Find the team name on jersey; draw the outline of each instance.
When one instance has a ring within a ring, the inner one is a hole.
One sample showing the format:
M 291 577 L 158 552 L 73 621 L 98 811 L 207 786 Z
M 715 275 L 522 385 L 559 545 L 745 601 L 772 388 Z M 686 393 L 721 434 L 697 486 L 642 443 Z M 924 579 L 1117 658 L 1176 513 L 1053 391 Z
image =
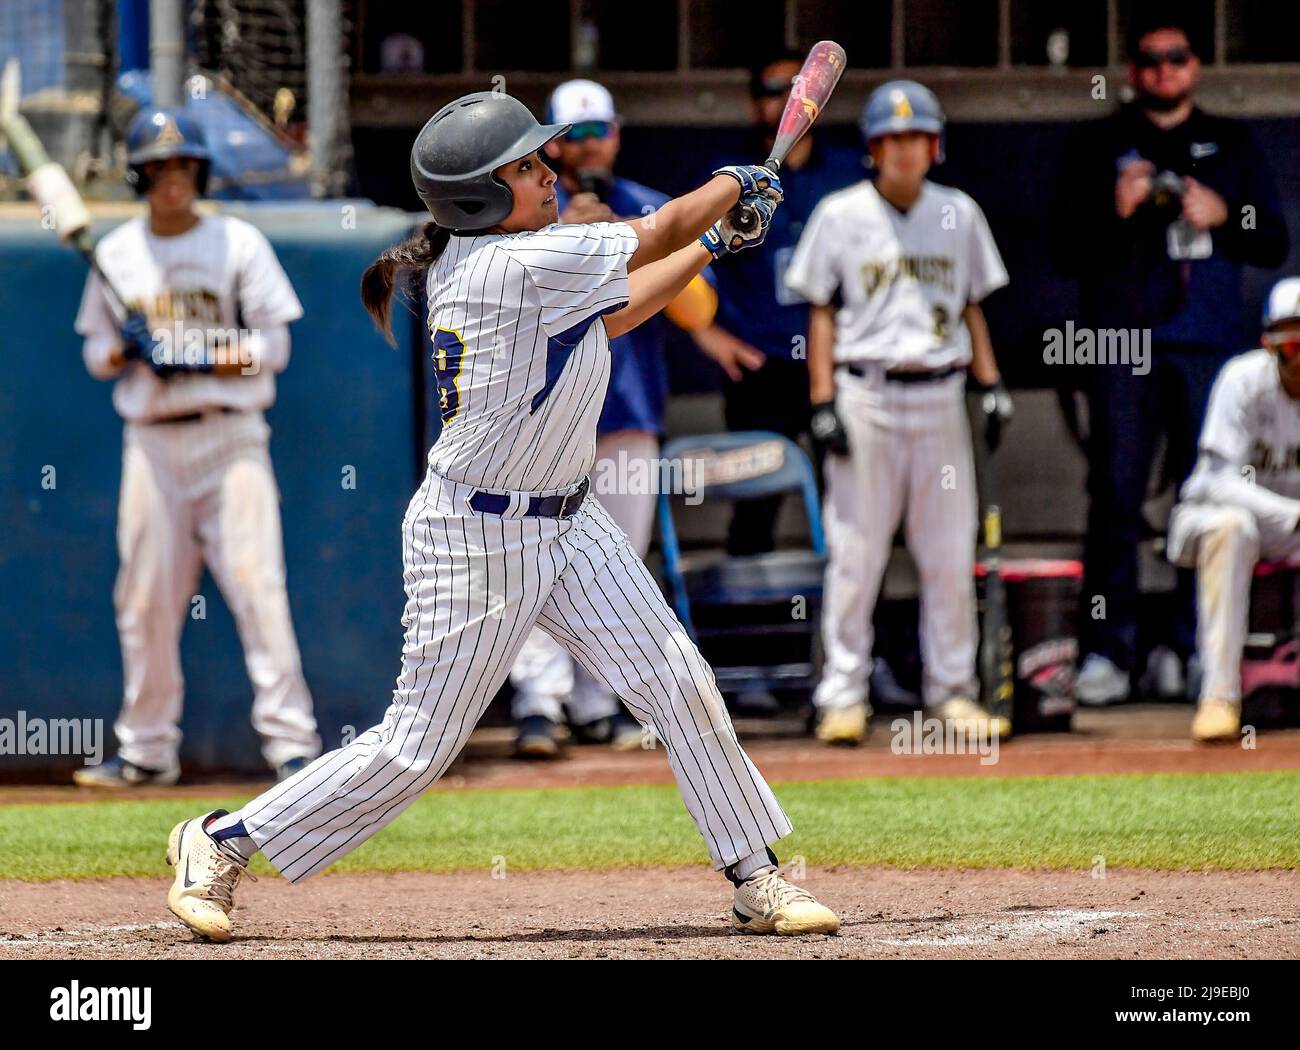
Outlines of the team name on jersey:
M 216 325 L 222 322 L 221 300 L 217 294 L 205 289 L 174 291 L 163 289 L 151 298 L 134 298 L 127 303 L 128 309 L 144 314 L 154 325 L 175 321 L 191 321 Z
M 1280 447 L 1272 445 L 1256 439 L 1252 444 L 1249 456 L 1249 463 L 1258 474 L 1280 474 L 1300 471 L 1300 446 L 1295 445 Z
M 910 279 L 922 284 L 933 285 L 951 293 L 955 288 L 955 260 L 946 256 L 901 256 L 885 261 L 868 261 L 861 266 L 861 273 L 865 294 L 870 296 L 900 280 Z

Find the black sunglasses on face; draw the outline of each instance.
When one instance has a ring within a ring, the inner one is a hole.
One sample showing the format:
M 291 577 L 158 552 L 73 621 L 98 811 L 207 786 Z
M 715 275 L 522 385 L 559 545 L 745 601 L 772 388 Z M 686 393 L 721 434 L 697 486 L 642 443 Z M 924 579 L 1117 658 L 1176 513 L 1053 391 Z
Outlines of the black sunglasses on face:
M 1139 52 L 1135 60 L 1135 64 L 1138 68 L 1147 69 L 1154 68 L 1162 64 L 1168 64 L 1172 66 L 1181 68 L 1189 63 L 1192 57 L 1190 49 L 1180 47 L 1161 52 L 1144 50 Z

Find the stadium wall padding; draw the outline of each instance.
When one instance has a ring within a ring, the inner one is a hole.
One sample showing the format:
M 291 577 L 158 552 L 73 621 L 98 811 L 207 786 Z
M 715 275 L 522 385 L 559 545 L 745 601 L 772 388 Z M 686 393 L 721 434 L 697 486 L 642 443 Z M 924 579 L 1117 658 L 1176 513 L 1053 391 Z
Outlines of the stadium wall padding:
M 418 478 L 414 436 L 419 426 L 413 367 L 415 317 L 399 307 L 394 311 L 399 349 L 388 347 L 361 307 L 357 290 L 360 273 L 379 251 L 410 231 L 411 215 L 358 203 L 351 229 L 338 201 L 329 205 L 229 209 L 257 224 L 269 236 L 303 304 L 306 316 L 291 327 L 292 356 L 270 413 L 271 449 L 281 493 L 290 601 L 306 674 L 327 749 L 339 746 L 345 725 L 362 731 L 382 718 L 399 666 L 403 605 L 400 522 Z M 122 675 L 111 597 L 116 568 L 115 517 L 121 466 L 121 423 L 110 403 L 111 386 L 87 375 L 72 325 L 86 274 L 86 263 L 34 222 L 0 222 L 0 345 L 7 362 L 0 390 L 0 495 L 5 533 L 0 543 L 0 717 L 104 718 L 106 752 L 115 749 L 110 727 L 120 704 Z M 186 682 L 182 761 L 207 768 L 262 769 L 257 739 L 248 722 L 252 695 L 232 620 L 210 576 L 203 576 L 207 619 L 186 621 L 182 647 Z M 1 756 L 0 771 L 19 765 L 77 765 L 80 760 Z M 355 469 L 356 488 L 344 488 L 344 471 Z M 53 487 L 43 488 L 46 467 L 54 468 Z

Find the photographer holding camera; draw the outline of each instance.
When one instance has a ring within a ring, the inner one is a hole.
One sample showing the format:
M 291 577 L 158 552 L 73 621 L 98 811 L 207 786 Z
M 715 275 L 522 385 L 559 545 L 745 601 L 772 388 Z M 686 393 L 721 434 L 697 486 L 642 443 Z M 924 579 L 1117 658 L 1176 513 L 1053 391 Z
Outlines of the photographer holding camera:
M 1166 481 L 1178 486 L 1190 472 L 1210 388 L 1223 362 L 1247 345 L 1242 322 L 1241 267 L 1277 268 L 1287 258 L 1289 238 L 1268 165 L 1241 122 L 1206 114 L 1192 102 L 1201 67 L 1189 34 L 1172 6 L 1134 22 L 1129 33 L 1129 76 L 1136 98 L 1108 117 L 1080 128 L 1067 149 L 1054 222 L 1054 245 L 1062 272 L 1079 279 L 1082 326 L 1150 333 L 1149 371 L 1118 363 L 1100 364 L 1082 378 L 1089 395 L 1089 513 L 1086 539 L 1078 699 L 1094 706 L 1127 699 L 1136 656 L 1139 542 L 1142 537 L 1142 511 L 1159 434 L 1166 435 Z M 1176 589 L 1172 637 L 1160 639 L 1148 665 L 1148 692 L 1168 696 L 1183 693 L 1184 665 L 1194 651 L 1194 579 L 1184 570 Z M 1098 615 L 1097 596 L 1105 598 L 1104 614 Z

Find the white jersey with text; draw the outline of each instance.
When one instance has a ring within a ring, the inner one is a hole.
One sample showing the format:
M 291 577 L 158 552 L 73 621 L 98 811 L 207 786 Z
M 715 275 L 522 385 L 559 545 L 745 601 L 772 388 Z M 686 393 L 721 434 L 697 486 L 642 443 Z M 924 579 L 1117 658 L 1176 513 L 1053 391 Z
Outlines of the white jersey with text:
M 886 201 L 869 180 L 828 195 L 818 204 L 803 232 L 786 275 L 786 284 L 814 305 L 836 304 L 835 362 L 871 362 L 892 369 L 935 370 L 969 363 L 970 338 L 961 316 L 964 309 L 1008 282 L 1008 276 L 980 207 L 964 192 L 926 181 L 912 207 L 905 214 Z
M 302 317 L 302 307 L 267 238 L 252 225 L 233 216 L 204 215 L 191 230 L 176 236 L 157 236 L 150 230 L 146 216 L 132 219 L 105 236 L 96 248 L 96 259 L 129 308 L 143 313 L 156 337 L 161 330 L 178 350 L 189 344 L 238 346 L 240 333 L 267 332 Z M 132 362 L 123 370 L 114 387 L 113 404 L 124 420 L 147 422 L 216 407 L 262 411 L 275 402 L 275 374 L 288 364 L 287 338 L 274 342 L 278 352 L 259 361 L 254 375 L 177 374 L 163 381 L 144 363 Z M 86 338 L 83 352 L 88 370 L 99 379 L 114 376 L 108 352 L 119 343 L 122 314 L 93 270 L 87 280 L 74 328 Z
M 491 490 L 540 493 L 572 487 L 586 476 L 594 463 L 596 426 L 604 401 L 610 369 L 610 350 L 601 316 L 628 303 L 627 265 L 638 245 L 637 234 L 624 222 L 551 226 L 533 232 L 453 237 L 428 274 L 429 328 L 434 347 L 434 368 L 444 428 L 429 455 L 429 468 L 446 479 Z
M 1276 359 L 1269 350 L 1257 349 L 1234 358 L 1224 366 L 1213 387 L 1199 443 L 1201 449 L 1216 455 L 1239 472 L 1249 467 L 1249 481 L 1273 493 L 1300 500 L 1300 403 L 1290 397 L 1282 386 Z

